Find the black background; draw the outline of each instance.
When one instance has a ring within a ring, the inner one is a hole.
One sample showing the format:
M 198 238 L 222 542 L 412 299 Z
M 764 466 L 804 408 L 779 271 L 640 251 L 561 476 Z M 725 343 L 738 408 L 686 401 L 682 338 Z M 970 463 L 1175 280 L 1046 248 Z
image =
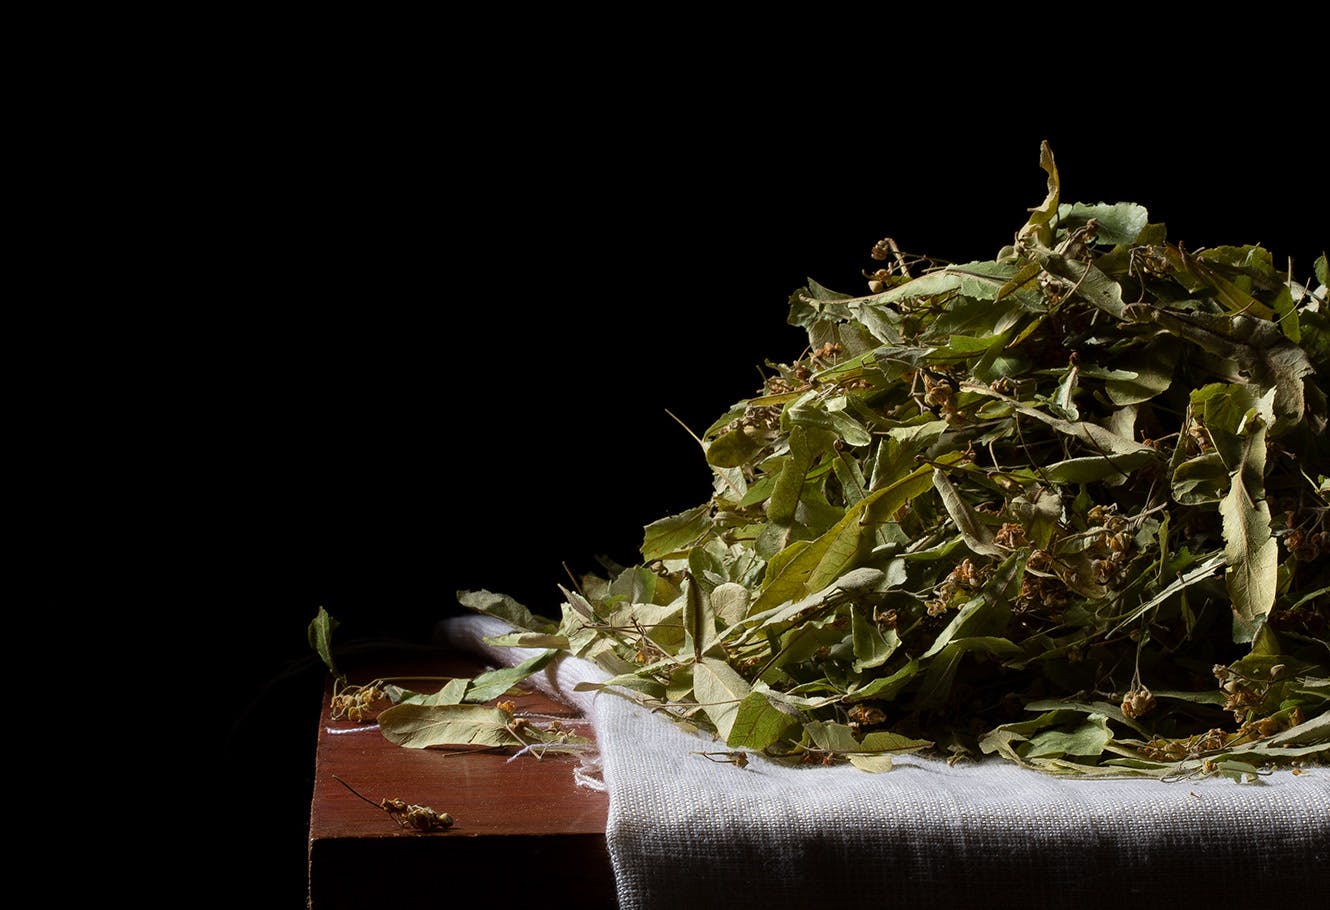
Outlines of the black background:
M 226 734 L 212 746 L 246 879 L 271 874 L 277 893 L 303 894 L 305 834 L 321 671 L 308 660 L 304 626 L 321 605 L 341 620 L 342 641 L 384 638 L 423 642 L 463 587 L 506 591 L 539 611 L 556 614 L 565 570 L 590 571 L 598 554 L 632 563 L 644 523 L 705 501 L 711 484 L 698 447 L 666 411 L 697 431 L 758 385 L 758 364 L 797 357 L 805 339 L 784 323 L 788 295 L 810 277 L 836 290 L 862 292 L 872 243 L 891 235 L 907 250 L 955 261 L 992 257 L 1045 195 L 1039 141 L 1051 141 L 1068 201 L 1140 201 L 1187 246 L 1262 242 L 1304 279 L 1325 243 L 1323 148 L 1298 134 L 1309 110 L 1173 109 L 1149 121 L 1134 109 L 1063 117 L 993 104 L 982 118 L 950 114 L 945 102 L 916 113 L 879 99 L 846 113 L 750 89 L 689 93 L 667 84 L 633 90 L 629 102 L 603 94 L 607 73 L 585 80 L 533 80 L 514 96 L 481 100 L 463 80 L 397 93 L 392 79 L 296 82 L 232 111 L 214 137 L 198 203 L 213 221 L 196 261 L 203 270 L 204 343 L 175 353 L 182 382 L 156 416 L 180 429 L 159 461 L 168 495 L 161 528 L 180 573 L 176 616 L 203 617 L 213 654 L 206 676 L 228 692 L 220 709 Z

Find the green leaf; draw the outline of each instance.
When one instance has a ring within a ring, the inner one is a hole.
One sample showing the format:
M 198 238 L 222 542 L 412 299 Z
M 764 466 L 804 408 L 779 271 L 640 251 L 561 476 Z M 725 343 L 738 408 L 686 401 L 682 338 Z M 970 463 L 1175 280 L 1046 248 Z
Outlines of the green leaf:
M 425 702 L 439 705 L 454 704 L 460 704 L 466 701 L 466 697 L 471 681 L 467 679 L 451 679 L 436 693 L 432 702 Z
M 602 600 L 610 599 L 645 604 L 657 603 L 657 594 L 658 590 L 667 597 L 671 596 L 670 587 L 659 574 L 644 566 L 635 566 L 624 569 L 616 574 L 610 583 L 608 591 L 608 597 L 602 596 Z
M 684 580 L 684 625 L 687 641 L 691 643 L 694 660 L 699 660 L 716 642 L 716 618 L 709 597 L 704 589 L 689 575 Z
M 321 605 L 316 616 L 310 623 L 307 630 L 307 635 L 310 646 L 316 651 L 322 661 L 334 675 L 339 675 L 333 657 L 331 643 L 331 637 L 334 630 L 338 627 L 339 623 Z
M 809 346 L 816 350 L 827 344 L 839 345 L 842 353 L 836 364 L 818 375 L 824 376 L 833 371 L 838 371 L 863 365 L 860 355 L 871 352 L 882 340 L 859 320 L 864 311 L 848 302 L 845 307 L 847 314 L 842 320 L 824 319 L 816 321 L 808 327 Z M 873 328 L 881 330 L 883 325 L 874 322 Z
M 953 359 L 957 356 L 973 357 L 988 350 L 1024 319 L 1027 315 L 1014 298 L 995 303 L 988 299 L 974 299 L 962 293 L 946 308 L 940 311 L 932 324 L 920 339 L 936 347 L 927 360 Z M 989 285 L 989 298 L 998 287 L 998 281 Z M 967 280 L 974 280 L 963 275 L 961 283 L 963 289 Z
M 526 679 L 531 675 L 547 666 L 558 652 L 551 649 L 511 667 L 503 667 L 482 673 L 472 679 L 466 694 L 466 701 L 472 703 L 482 703 L 501 696 L 514 686 Z
M 1025 530 L 1027 538 L 1038 548 L 1047 548 L 1054 532 L 1057 530 L 1062 514 L 1062 496 L 1057 490 L 1049 487 L 1038 486 L 1011 500 L 1009 505 L 1013 514 L 1017 516 Z
M 1288 339 L 1295 344 L 1301 341 L 1300 321 L 1295 302 L 1290 287 L 1284 286 L 1272 302 L 1276 320 L 1281 330 Z
M 1028 766 L 1021 747 L 1041 731 L 1072 723 L 1079 725 L 1085 723 L 1081 713 L 1073 709 L 1056 709 L 1027 720 L 1000 725 L 982 736 L 979 742 L 980 749 L 985 754 L 998 753 L 1009 760 L 1019 764 Z
M 846 412 L 849 400 L 843 395 L 827 400 L 825 404 L 827 413 L 831 422 L 834 432 L 849 446 L 867 446 L 873 441 L 873 437 L 864 426 Z
M 1318 589 L 1307 592 L 1291 605 L 1294 608 L 1300 607 L 1305 604 L 1309 604 L 1316 598 L 1330 595 L 1330 584 Z
M 865 734 L 859 748 L 864 752 L 913 752 L 932 747 L 934 743 L 927 740 L 914 738 L 890 731 L 880 730 Z
M 1024 707 L 1028 711 L 1059 711 L 1060 722 L 1064 722 L 1071 715 L 1067 712 L 1077 712 L 1090 715 L 1102 715 L 1113 721 L 1134 729 L 1145 736 L 1149 735 L 1136 721 L 1125 716 L 1118 705 L 1100 701 L 1092 702 L 1083 702 L 1065 699 L 1042 699 L 1026 703 Z
M 739 704 L 750 694 L 750 686 L 740 675 L 725 662 L 714 658 L 705 658 L 695 663 L 693 674 L 693 689 L 698 703 L 715 727 L 720 738 L 728 741 L 738 715 Z
M 1135 608 L 1114 626 L 1112 633 L 1119 630 L 1161 604 L 1174 595 L 1182 592 L 1185 588 L 1203 581 L 1227 563 L 1225 553 L 1216 553 L 1197 566 L 1184 573 L 1180 573 L 1173 581 L 1158 593 Z
M 806 724 L 805 728 L 816 747 L 823 751 L 847 756 L 855 766 L 864 770 L 881 771 L 890 769 L 890 763 L 875 761 L 870 757 L 897 753 L 913 752 L 931 747 L 933 743 L 926 740 L 910 738 L 890 731 L 879 731 L 867 734 L 862 741 L 855 738 L 852 728 L 844 724 L 813 721 Z M 854 761 L 857 755 L 863 761 Z
M 910 656 L 906 664 L 888 676 L 877 678 L 846 696 L 844 700 L 849 703 L 873 699 L 888 701 L 892 700 L 918 672 L 920 667 L 918 660 Z
M 401 704 L 387 709 L 379 714 L 378 723 L 386 739 L 398 745 L 410 748 L 425 748 L 433 746 L 477 746 L 496 747 L 522 745 L 523 741 L 509 729 L 512 717 L 499 709 L 477 705 L 429 705 Z
M 1182 250 L 1179 255 L 1183 270 L 1215 291 L 1215 297 L 1233 314 L 1245 314 L 1266 320 L 1271 319 L 1276 315 L 1271 308 L 1253 297 L 1247 290 L 1229 280 L 1198 257 L 1192 257 Z
M 711 593 L 710 598 L 715 614 L 724 626 L 729 627 L 741 622 L 747 616 L 750 602 L 750 592 L 744 585 L 728 582 L 718 585 Z
M 1075 288 L 1075 296 L 1087 302 L 1117 319 L 1123 318 L 1125 306 L 1120 285 L 1092 264 L 1055 253 L 1036 250 L 1032 255 L 1049 273 L 1061 278 Z
M 1253 278 L 1276 278 L 1276 273 L 1273 256 L 1270 251 L 1258 245 L 1249 244 L 1240 246 L 1224 245 L 1203 248 L 1196 257 L 1210 264 L 1228 267 L 1235 280 L 1244 283 L 1245 287 L 1251 288 Z
M 1176 502 L 1185 505 L 1193 505 L 1210 502 L 1218 502 L 1224 497 L 1229 485 L 1229 472 L 1218 452 L 1210 452 L 1182 462 L 1174 469 L 1171 481 L 1172 496 Z
M 1253 637 L 1249 654 L 1258 657 L 1276 657 L 1282 655 L 1282 649 L 1277 633 L 1267 625 L 1262 625 Z
M 877 490 L 889 485 L 916 467 L 915 456 L 934 444 L 947 427 L 946 421 L 929 420 L 924 423 L 892 428 L 880 443 L 874 459 L 871 472 L 870 489 Z
M 1115 364 L 1134 375 L 1129 378 L 1115 378 L 1105 381 L 1105 393 L 1114 404 L 1121 406 L 1136 404 L 1150 400 L 1168 389 L 1173 382 L 1178 352 L 1178 344 L 1165 336 L 1160 340 L 1128 353 L 1120 359 L 1115 359 Z
M 1006 551 L 995 543 L 992 531 L 985 525 L 942 470 L 934 468 L 932 475 L 932 483 L 941 495 L 944 506 L 966 544 L 975 554 L 1001 557 L 1006 555 Z
M 1105 457 L 1149 453 L 1153 456 L 1156 452 L 1143 444 L 1124 437 L 1096 424 L 1086 421 L 1067 421 L 1047 414 L 1035 408 L 1024 405 L 1005 396 L 984 385 L 966 382 L 961 382 L 961 388 L 1006 401 L 1016 411 L 1039 421 L 1059 432 L 1078 440 L 1095 452 Z
M 848 755 L 849 762 L 858 769 L 869 773 L 882 773 L 892 770 L 894 763 L 892 755 L 886 752 L 869 754 L 861 753 L 852 753 Z
M 930 360 L 939 360 L 972 357 L 985 352 L 994 345 L 996 339 L 992 336 L 977 337 L 958 334 L 950 334 L 948 338 L 947 344 L 936 349 Z
M 484 638 L 485 643 L 498 647 L 516 647 L 532 649 L 540 649 L 547 648 L 567 650 L 570 646 L 569 640 L 566 635 L 556 634 L 521 632 L 516 632 L 498 636 Z
M 1026 224 L 1019 232 L 1018 239 L 1022 241 L 1034 241 L 1045 247 L 1051 246 L 1053 241 L 1053 232 L 1051 223 L 1057 214 L 1060 202 L 1060 179 L 1051 148 L 1046 141 L 1041 143 L 1040 156 L 1040 166 L 1048 175 L 1047 194 L 1042 204 L 1032 211 Z
M 1055 412 L 1065 419 L 1074 420 L 1079 420 L 1081 416 L 1079 410 L 1074 402 L 1075 393 L 1079 383 L 1080 370 L 1074 365 L 1066 370 L 1055 391 L 1051 405 Z
M 854 737 L 852 729 L 844 724 L 813 721 L 806 724 L 805 728 L 818 749 L 829 752 L 838 753 L 845 753 L 859 751 L 861 747 L 860 742 Z
M 624 688 L 643 693 L 651 698 L 662 698 L 666 692 L 666 686 L 653 674 L 661 667 L 657 665 L 650 665 L 637 670 L 619 674 L 604 680 L 595 682 L 587 681 L 577 683 L 574 687 L 574 691 L 602 691 L 615 688 Z
M 860 536 L 866 526 L 883 521 L 898 509 L 928 488 L 931 469 L 926 464 L 889 485 L 871 493 L 847 511 L 844 517 L 816 540 L 800 548 L 796 554 L 777 568 L 775 559 L 769 567 L 768 578 L 751 611 L 758 613 L 830 585 L 850 566 L 860 546 Z
M 1180 313 L 1134 303 L 1128 310 L 1127 317 L 1132 321 L 1153 323 L 1165 330 L 1196 345 L 1205 351 L 1228 362 L 1216 364 L 1217 370 L 1234 378 L 1251 377 L 1252 385 L 1232 383 L 1228 392 L 1229 396 L 1259 399 L 1270 393 L 1274 400 L 1266 407 L 1273 412 L 1272 435 L 1279 436 L 1302 420 L 1307 405 L 1303 380 L 1315 372 L 1306 350 L 1288 340 L 1273 323 L 1258 319 L 1244 313 L 1230 317 L 1213 316 L 1199 312 Z M 1202 389 L 1193 392 L 1193 408 Z M 1206 426 L 1211 427 L 1211 422 L 1207 417 Z
M 892 754 L 915 752 L 930 748 L 935 744 L 931 741 L 911 738 L 889 731 L 878 731 L 866 734 L 859 746 L 862 751 L 850 752 L 847 757 L 851 764 L 860 770 L 872 773 L 880 773 L 891 770 L 893 766 Z
M 747 694 L 739 704 L 726 743 L 728 747 L 760 751 L 772 745 L 784 737 L 788 731 L 799 723 L 796 718 L 774 707 L 765 695 L 754 691 Z
M 1277 585 L 1278 552 L 1276 543 L 1269 535 L 1268 508 L 1264 502 L 1251 506 L 1231 501 L 1227 498 L 1220 506 L 1224 516 L 1227 568 L 1225 579 L 1235 613 L 1249 629 L 1254 630 L 1257 622 L 1268 613 L 1273 603 Z M 1234 500 L 1240 499 L 1242 494 L 1240 488 L 1232 494 Z
M 933 296 L 957 289 L 961 282 L 960 276 L 945 269 L 941 269 L 923 275 L 882 293 L 862 299 L 861 306 L 881 311 L 886 309 L 882 305 Z
M 1024 305 L 1034 299 L 1021 291 L 1037 273 L 1037 269 L 1031 270 L 1029 264 L 1016 261 L 973 261 L 958 265 L 947 266 L 947 269 L 962 278 L 958 289 L 964 296 L 986 301 L 1001 302 L 1010 297 Z
M 552 634 L 557 632 L 559 625 L 548 619 L 537 616 L 508 595 L 492 593 L 486 590 L 477 591 L 459 591 L 456 596 L 460 604 L 468 609 L 498 618 L 519 630 Z
M 1221 706 L 1225 701 L 1223 693 L 1213 689 L 1196 692 L 1156 689 L 1152 689 L 1151 693 L 1157 699 L 1169 699 L 1189 702 L 1194 704 L 1211 705 Z
M 1271 535 L 1269 507 L 1265 501 L 1253 502 L 1243 478 L 1243 470 L 1232 473 L 1229 492 L 1220 503 L 1227 569 L 1224 577 L 1236 616 L 1254 632 L 1256 624 L 1267 615 L 1273 605 L 1277 589 L 1278 545 Z
M 882 300 L 893 292 L 869 299 L 884 302 L 894 302 L 904 299 L 916 299 L 923 296 L 933 296 L 953 290 L 958 290 L 962 296 L 984 301 L 996 301 L 1007 295 L 1001 293 L 1017 275 L 1018 269 L 1015 263 L 999 262 L 988 260 L 946 266 L 936 269 L 893 290 L 901 295 Z
M 835 291 L 824 286 L 812 278 L 806 278 L 807 290 L 814 300 L 825 302 L 847 301 L 853 299 L 850 295 Z
M 834 472 L 843 492 L 844 503 L 847 508 L 857 504 L 867 493 L 869 485 L 858 462 L 847 458 L 844 452 L 839 452 L 832 462 Z
M 1107 718 L 1101 714 L 1091 714 L 1079 725 L 1069 730 L 1050 729 L 1042 731 L 1031 738 L 1024 756 L 1027 760 L 1042 757 L 1060 757 L 1065 755 L 1089 757 L 1101 755 L 1105 747 L 1114 737 L 1107 724 Z
M 837 616 L 830 615 L 819 619 L 807 618 L 780 633 L 778 644 L 773 648 L 774 654 L 764 667 L 763 672 L 770 667 L 778 668 L 793 663 L 798 663 L 808 660 L 820 649 L 824 647 L 829 648 L 840 643 L 844 637 L 843 633 L 837 626 Z
M 817 453 L 810 441 L 810 432 L 806 425 L 795 425 L 789 433 L 789 455 L 781 471 L 767 505 L 767 517 L 772 523 L 784 525 L 792 522 L 800 497 L 806 476 Z M 817 439 L 825 433 L 818 432 Z
M 848 306 L 855 317 L 878 343 L 897 344 L 902 340 L 899 328 L 901 320 L 900 314 L 889 308 L 869 305 L 864 299 L 849 302 Z
M 1148 223 L 1148 212 L 1143 206 L 1133 203 L 1101 204 L 1091 205 L 1078 203 L 1071 205 L 1060 205 L 1058 214 L 1059 230 L 1068 232 L 1085 226 L 1090 219 L 1097 221 L 1096 242 L 1115 245 L 1124 244 L 1134 244 Z
M 884 633 L 872 619 L 872 608 L 856 604 L 851 609 L 853 650 L 855 657 L 854 670 L 859 671 L 879 666 L 886 662 L 899 646 L 901 640 L 894 629 L 889 629 Z
M 644 561 L 650 563 L 682 551 L 694 544 L 711 529 L 712 523 L 710 516 L 710 504 L 704 504 L 693 509 L 655 521 L 645 527 L 641 551 Z
M 1128 476 L 1156 459 L 1156 455 L 1149 451 L 1137 451 L 1108 457 L 1098 455 L 1079 457 L 1056 462 L 1043 469 L 1043 475 L 1049 482 L 1067 484 L 1083 484 Z
M 681 664 L 672 670 L 666 685 L 666 696 L 671 702 L 680 703 L 692 697 L 693 689 L 693 664 Z
M 765 446 L 765 442 L 756 432 L 748 432 L 746 428 L 741 426 L 724 434 L 707 444 L 705 453 L 708 464 L 719 467 L 739 467 L 746 463 Z
M 669 654 L 678 654 L 685 646 L 685 633 L 682 602 L 677 600 L 665 605 L 635 603 L 626 605 L 611 617 L 612 624 L 623 626 L 640 625 L 652 641 Z
M 432 694 L 413 692 L 394 685 L 388 685 L 383 688 L 392 702 L 429 706 L 459 704 L 463 703 L 470 680 L 465 678 L 456 678 L 448 681 L 440 690 Z

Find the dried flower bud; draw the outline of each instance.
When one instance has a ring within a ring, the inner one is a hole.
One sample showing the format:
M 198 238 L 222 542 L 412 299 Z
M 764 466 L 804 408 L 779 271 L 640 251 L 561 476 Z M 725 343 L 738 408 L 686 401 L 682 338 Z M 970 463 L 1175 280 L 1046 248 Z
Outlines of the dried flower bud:
M 1027 540 L 1024 527 L 1017 523 L 1008 523 L 1002 525 L 995 536 L 996 543 L 1000 546 L 1012 549 L 1016 549 L 1026 544 Z
M 1143 716 L 1151 711 L 1154 707 L 1156 702 L 1151 692 L 1143 686 L 1130 692 L 1122 699 L 1121 708 L 1124 715 L 1130 719 L 1135 719 Z
M 886 719 L 885 713 L 879 708 L 863 703 L 857 703 L 848 712 L 848 717 L 854 723 L 865 726 L 870 726 L 883 723 Z

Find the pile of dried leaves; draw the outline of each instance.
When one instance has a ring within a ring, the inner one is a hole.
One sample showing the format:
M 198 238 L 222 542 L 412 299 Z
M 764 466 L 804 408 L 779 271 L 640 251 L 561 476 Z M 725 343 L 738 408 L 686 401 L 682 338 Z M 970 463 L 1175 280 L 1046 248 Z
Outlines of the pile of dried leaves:
M 895 752 L 929 749 L 958 758 L 992 752 L 1025 766 L 1059 774 L 1173 776 L 1225 774 L 1241 779 L 1265 768 L 1323 762 L 1330 753 L 1330 453 L 1326 441 L 1327 403 L 1316 377 L 1330 375 L 1327 258 L 1315 262 L 1316 290 L 1298 284 L 1256 245 L 1185 251 L 1138 204 L 1063 204 L 1053 155 L 1044 147 L 1048 196 L 995 260 L 947 266 L 903 254 L 890 239 L 877 245 L 869 296 L 849 297 L 813 284 L 792 296 L 789 321 L 808 330 L 809 350 L 797 363 L 774 366 L 760 393 L 731 407 L 699 439 L 716 481 L 709 501 L 646 527 L 642 565 L 580 580 L 556 625 L 497 593 L 465 593 L 465 606 L 501 617 L 520 629 L 501 643 L 549 649 L 534 665 L 563 652 L 594 661 L 612 675 L 603 686 L 714 734 L 729 748 L 806 762 L 850 761 L 867 770 L 884 770 Z M 412 696 L 379 718 L 387 737 L 413 746 L 476 741 L 476 711 L 490 711 L 487 730 L 505 723 L 500 711 L 472 704 L 495 687 L 462 681 L 446 699 Z

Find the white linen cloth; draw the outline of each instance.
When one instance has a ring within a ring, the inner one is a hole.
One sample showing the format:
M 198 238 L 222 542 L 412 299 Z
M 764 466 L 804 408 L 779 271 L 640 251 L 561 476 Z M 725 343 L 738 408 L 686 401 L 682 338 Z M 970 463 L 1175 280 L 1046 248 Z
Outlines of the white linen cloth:
M 614 694 L 572 691 L 581 680 L 603 680 L 607 674 L 588 662 L 564 657 L 530 680 L 556 698 L 583 710 L 594 726 L 610 801 L 606 835 L 621 908 L 650 908 L 983 907 L 1038 905 L 1115 908 L 1233 906 L 1237 900 L 1260 900 L 1263 906 L 1296 899 L 1288 908 L 1330 907 L 1330 769 L 1282 770 L 1251 784 L 1216 778 L 1167 783 L 1154 780 L 1075 780 L 1053 777 L 997 759 L 955 764 L 916 755 L 901 755 L 890 772 L 870 775 L 851 766 L 785 767 L 752 754 L 746 770 L 693 753 L 724 751 L 725 745 L 685 733 L 668 720 Z M 509 666 L 538 652 L 489 646 L 482 639 L 510 631 L 502 622 L 480 615 L 448 619 L 439 627 L 442 640 Z

